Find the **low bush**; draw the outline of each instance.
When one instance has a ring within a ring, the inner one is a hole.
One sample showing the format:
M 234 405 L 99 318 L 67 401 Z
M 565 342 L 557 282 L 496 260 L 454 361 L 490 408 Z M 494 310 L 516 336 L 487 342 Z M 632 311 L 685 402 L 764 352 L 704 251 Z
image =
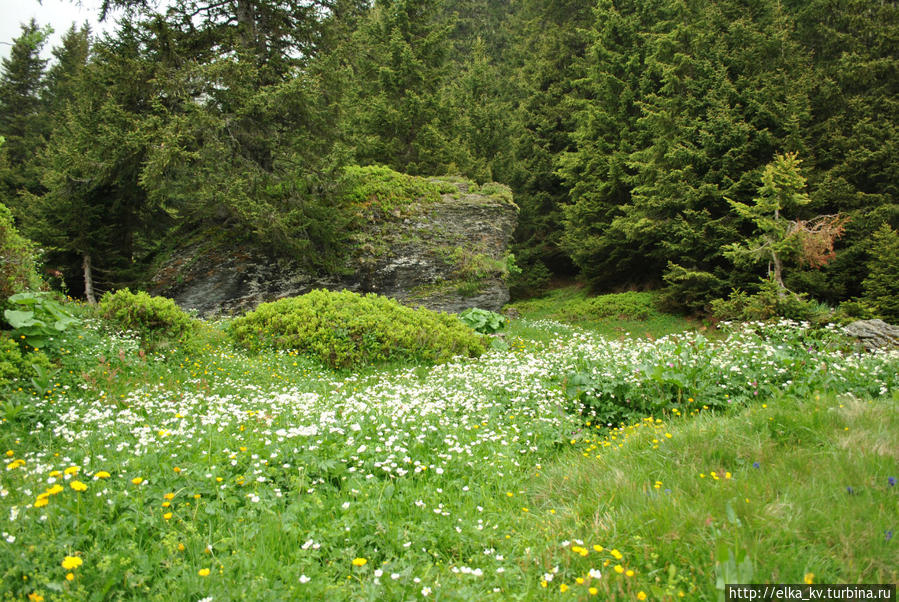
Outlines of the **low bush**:
M 345 188 L 344 199 L 354 205 L 376 207 L 385 213 L 417 201 L 438 201 L 442 190 L 441 187 L 421 177 L 404 174 L 382 166 L 348 166 L 345 171 L 343 184 Z
M 485 341 L 454 316 L 427 310 L 406 307 L 391 299 L 371 294 L 361 295 L 347 291 L 335 292 L 317 290 L 304 295 L 261 305 L 254 311 L 233 321 L 228 331 L 235 342 L 252 350 L 268 347 L 295 350 L 315 357 L 332 368 L 343 368 L 394 361 L 407 361 L 432 363 L 441 362 L 458 355 L 476 357 L 485 351 Z
M 164 297 L 152 296 L 145 292 L 132 293 L 128 288 L 113 292 L 107 292 L 98 303 L 100 315 L 122 329 L 134 331 L 152 348 L 168 343 L 184 343 L 199 332 L 201 325 L 200 321 L 193 318 L 182 310 L 170 299 Z
M 4 303 L 7 298 L 17 293 L 40 288 L 41 280 L 36 271 L 35 250 L 33 244 L 19 234 L 14 226 L 12 214 L 6 206 L 0 204 L 0 306 Z
M 0 390 L 17 381 L 27 379 L 35 376 L 33 365 L 42 370 L 48 370 L 50 366 L 50 361 L 44 353 L 39 351 L 23 352 L 19 343 L 10 336 L 4 333 L 0 333 Z
M 734 290 L 727 299 L 716 299 L 711 302 L 711 312 L 714 317 L 720 320 L 745 321 L 766 320 L 782 318 L 800 321 L 806 320 L 813 321 L 822 320 L 828 316 L 829 308 L 809 299 L 806 295 L 782 291 L 772 280 L 764 280 L 757 293 L 750 294 L 741 290 Z

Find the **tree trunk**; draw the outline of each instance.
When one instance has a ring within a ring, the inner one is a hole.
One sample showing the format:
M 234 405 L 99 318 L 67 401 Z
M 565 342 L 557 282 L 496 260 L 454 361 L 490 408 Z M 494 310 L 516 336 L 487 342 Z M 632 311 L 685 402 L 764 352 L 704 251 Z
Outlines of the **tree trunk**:
M 96 303 L 93 286 L 91 266 L 91 256 L 86 253 L 83 256 L 83 270 L 84 280 L 85 296 L 89 304 L 95 305 Z
M 772 255 L 774 267 L 774 280 L 778 286 L 778 297 L 784 297 L 787 290 L 782 278 L 782 263 L 780 257 L 773 251 Z

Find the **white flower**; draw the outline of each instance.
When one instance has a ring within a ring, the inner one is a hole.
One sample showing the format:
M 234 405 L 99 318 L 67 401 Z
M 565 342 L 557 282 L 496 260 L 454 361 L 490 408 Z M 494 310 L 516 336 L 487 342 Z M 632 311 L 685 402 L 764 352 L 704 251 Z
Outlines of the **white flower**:
M 303 584 L 307 583 L 312 580 L 304 574 L 299 577 L 299 582 Z
M 422 595 L 426 597 L 430 595 L 432 591 L 431 588 L 426 586 L 422 588 L 421 593 Z

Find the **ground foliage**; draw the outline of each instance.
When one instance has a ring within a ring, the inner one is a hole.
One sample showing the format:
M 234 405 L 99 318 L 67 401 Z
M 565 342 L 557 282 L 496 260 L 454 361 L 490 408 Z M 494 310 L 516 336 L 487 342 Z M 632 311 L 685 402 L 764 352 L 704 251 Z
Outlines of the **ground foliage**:
M 82 599 L 97 593 L 134 599 L 227 598 L 236 591 L 267 598 L 483 599 L 585 597 L 715 600 L 717 578 L 729 574 L 729 555 L 748 562 L 761 582 L 894 582 L 895 484 L 897 352 L 859 353 L 834 328 L 820 329 L 794 322 L 735 324 L 715 339 L 692 331 L 661 337 L 609 337 L 553 320 L 515 320 L 506 328 L 507 347 L 433 366 L 400 363 L 352 372 L 335 372 L 301 353 L 282 349 L 248 352 L 199 332 L 196 346 L 146 353 L 138 336 L 91 317 L 89 308 L 73 307 L 85 320 L 55 340 L 52 381 L 7 384 L 18 405 L 2 406 L 0 505 L 0 590 L 15 597 Z M 821 467 L 813 481 L 800 477 Z

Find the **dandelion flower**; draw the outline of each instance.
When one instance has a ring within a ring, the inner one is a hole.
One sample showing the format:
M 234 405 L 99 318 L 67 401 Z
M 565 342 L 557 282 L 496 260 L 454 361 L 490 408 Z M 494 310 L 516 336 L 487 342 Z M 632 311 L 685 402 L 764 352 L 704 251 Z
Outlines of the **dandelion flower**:
M 202 577 L 207 577 L 210 573 L 210 569 L 206 568 L 205 568 L 198 570 L 198 575 Z
M 65 577 L 67 581 L 73 581 L 75 577 L 73 573 L 69 572 L 71 573 L 67 573 Z
M 594 587 L 590 587 L 588 590 L 589 594 L 594 596 L 598 594 L 598 589 Z
M 624 573 L 624 569 L 620 564 L 614 566 L 614 569 L 616 573 L 620 574 Z
M 358 557 L 352 560 L 353 567 L 354 566 L 361 567 L 363 566 L 367 563 L 367 559 L 362 557 Z
M 57 484 L 55 484 L 45 492 L 49 495 L 55 495 L 63 491 L 64 489 L 61 485 Z
M 88 488 L 82 481 L 75 480 L 70 483 L 70 487 L 74 490 L 80 492 L 84 491 Z
M 110 477 L 111 476 L 109 472 L 101 470 L 94 474 L 94 477 L 98 479 L 105 479 Z
M 163 515 L 163 517 L 166 521 L 167 520 L 171 519 L 173 515 L 172 514 L 171 512 L 168 512 Z
M 35 508 L 39 508 L 45 506 L 49 503 L 47 497 L 38 497 L 34 503 L 35 504 L 33 504 Z
M 610 553 L 615 559 L 620 560 L 623 556 L 621 552 L 616 549 L 612 549 Z
M 61 563 L 61 565 L 64 569 L 71 570 L 79 567 L 83 564 L 83 560 L 79 557 L 75 556 L 66 556 Z
M 804 575 L 804 582 L 807 584 L 813 584 L 814 580 L 814 573 L 809 572 Z
M 136 477 L 131 480 L 131 482 L 135 485 L 139 485 L 145 480 L 141 477 Z
M 646 600 L 647 596 L 643 590 L 639 591 L 637 595 L 637 599 L 643 601 L 641 600 Z
M 562 593 L 566 592 L 569 588 L 569 586 L 565 584 L 560 584 L 559 589 L 560 592 Z

